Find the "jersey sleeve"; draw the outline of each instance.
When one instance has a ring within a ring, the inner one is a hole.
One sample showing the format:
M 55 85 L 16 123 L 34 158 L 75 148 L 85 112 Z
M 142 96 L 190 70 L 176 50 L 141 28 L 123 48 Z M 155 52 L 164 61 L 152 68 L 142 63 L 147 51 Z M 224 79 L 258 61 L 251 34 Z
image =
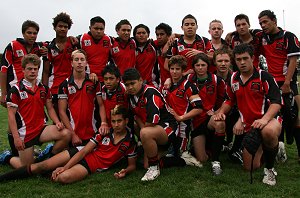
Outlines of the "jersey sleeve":
M 5 50 L 2 56 L 1 63 L 1 71 L 2 73 L 6 73 L 8 68 L 12 65 L 13 59 L 13 54 L 11 42 L 5 49 Z
M 67 80 L 66 80 L 62 82 L 59 87 L 58 94 L 58 99 L 67 99 L 68 97 L 68 85 Z
M 288 57 L 293 56 L 299 56 L 300 54 L 300 47 L 298 38 L 292 33 L 290 32 L 286 32 L 286 36 L 285 34 L 287 41 L 286 40 L 287 55 Z
M 19 105 L 20 101 L 20 97 L 18 89 L 14 86 L 15 87 L 12 87 L 9 91 L 7 95 L 6 102 L 7 100 L 7 106 L 9 107 L 13 107 L 17 108 Z
M 147 113 L 146 118 L 146 122 L 155 124 L 159 124 L 158 123 L 160 119 L 160 108 L 163 108 L 164 104 L 163 98 L 158 95 L 158 94 L 148 91 L 147 96 L 147 102 L 146 107 Z
M 261 73 L 263 84 L 264 89 L 267 97 L 271 104 L 278 104 L 282 105 L 283 103 L 281 95 L 280 90 L 274 78 L 268 73 L 264 71 L 260 71 L 263 73 Z

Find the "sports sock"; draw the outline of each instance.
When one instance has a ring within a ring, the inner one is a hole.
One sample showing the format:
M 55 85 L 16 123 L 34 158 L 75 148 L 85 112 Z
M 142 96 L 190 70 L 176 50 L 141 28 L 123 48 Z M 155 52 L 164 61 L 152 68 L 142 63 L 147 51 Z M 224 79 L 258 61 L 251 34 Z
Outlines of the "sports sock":
M 159 161 L 160 167 L 162 168 L 177 167 L 181 167 L 186 166 L 186 164 L 184 160 L 182 158 L 178 157 L 164 157 L 166 156 L 162 157 Z
M 268 169 L 270 169 L 274 167 L 275 159 L 276 156 L 278 152 L 278 143 L 277 146 L 274 148 L 267 148 L 267 147 L 263 145 L 263 149 L 265 160 L 265 167 Z
M 4 174 L 0 176 L 0 180 L 1 182 L 4 181 L 19 179 L 26 178 L 32 175 L 31 168 L 31 167 L 29 164 L 28 166 L 24 166 L 20 168 L 14 170 L 10 172 Z
M 223 133 L 215 133 L 213 140 L 212 147 L 212 161 L 219 161 L 219 158 L 222 148 L 225 136 L 225 134 Z
M 148 162 L 149 166 L 154 166 L 159 164 L 158 156 L 157 155 L 153 157 L 148 157 Z

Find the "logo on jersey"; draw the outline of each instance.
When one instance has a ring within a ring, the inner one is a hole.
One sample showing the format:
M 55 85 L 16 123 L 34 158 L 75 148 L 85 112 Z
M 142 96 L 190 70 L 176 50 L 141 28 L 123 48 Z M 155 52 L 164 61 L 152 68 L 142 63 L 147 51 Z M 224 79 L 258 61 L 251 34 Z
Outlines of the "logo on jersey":
M 125 101 L 124 95 L 120 94 L 117 94 L 116 97 L 117 103 L 124 103 Z
M 17 57 L 23 57 L 24 55 L 24 54 L 23 50 L 16 50 Z
M 207 85 L 206 88 L 207 95 L 208 94 L 212 95 L 214 93 L 215 87 L 214 85 Z
M 179 45 L 178 47 L 178 51 L 181 52 L 185 50 L 185 49 L 184 45 Z
M 69 94 L 75 94 L 76 92 L 76 88 L 73 86 L 69 86 L 68 89 Z
M 253 91 L 258 92 L 260 91 L 260 83 L 258 82 L 252 82 L 251 85 L 250 89 Z
M 119 48 L 117 47 L 115 47 L 111 50 L 113 50 L 113 53 L 118 53 L 119 52 Z
M 234 93 L 236 91 L 239 90 L 239 83 L 237 82 L 232 84 L 232 89 Z
M 267 45 L 268 44 L 266 39 L 264 37 L 262 40 L 262 45 Z
M 110 138 L 108 137 L 104 137 L 102 141 L 102 145 L 109 145 L 110 141 Z
M 91 40 L 84 40 L 84 46 L 91 46 Z
M 184 92 L 186 92 L 182 89 L 178 89 L 176 93 L 176 96 L 180 98 L 183 98 L 184 96 Z
M 42 90 L 40 92 L 40 98 L 42 99 L 46 99 L 47 95 L 46 91 Z
M 107 99 L 107 94 L 104 92 L 102 92 L 102 99 L 105 100 Z
M 123 143 L 120 145 L 120 146 L 118 151 L 124 154 L 127 152 L 128 148 L 128 146 Z
M 52 56 L 57 56 L 58 54 L 58 52 L 56 50 L 52 49 L 51 48 L 51 52 Z
M 276 45 L 276 50 L 284 50 L 284 43 L 282 42 L 277 42 Z
M 107 40 L 104 40 L 103 43 L 103 47 L 107 47 L 105 48 L 109 47 L 109 44 Z
M 22 100 L 28 98 L 28 95 L 26 91 L 22 91 L 24 92 L 20 92 L 20 97 Z
M 89 94 L 93 94 L 94 88 L 94 86 L 87 85 L 86 88 L 86 92 Z

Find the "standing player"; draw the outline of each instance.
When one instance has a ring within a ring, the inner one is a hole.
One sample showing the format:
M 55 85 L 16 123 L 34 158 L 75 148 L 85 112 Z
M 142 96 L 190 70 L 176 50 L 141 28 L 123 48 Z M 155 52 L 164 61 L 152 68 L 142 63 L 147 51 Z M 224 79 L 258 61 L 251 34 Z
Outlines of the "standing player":
M 121 75 L 123 75 L 123 74 L 126 69 L 135 67 L 136 61 L 136 44 L 134 40 L 135 39 L 130 38 L 132 27 L 129 21 L 125 19 L 123 19 L 116 25 L 115 29 L 118 35 L 118 37 L 113 40 L 113 44 L 111 52 L 111 57 L 115 65 L 119 68 Z
M 253 64 L 254 54 L 252 46 L 246 44 L 242 44 L 234 48 L 234 58 L 238 67 L 239 71 L 234 73 L 231 79 L 230 84 L 226 89 L 228 97 L 219 110 L 219 112 L 215 117 L 216 120 L 225 120 L 225 114 L 229 112 L 230 108 L 235 104 L 237 104 L 244 126 L 244 133 L 248 133 L 251 128 L 260 130 L 262 141 L 262 147 L 259 148 L 255 155 L 253 163 L 253 169 L 259 168 L 261 164 L 261 160 L 262 154 L 264 154 L 265 160 L 265 165 L 263 183 L 270 185 L 276 185 L 276 176 L 277 174 L 274 169 L 274 163 L 278 150 L 278 140 L 281 130 L 281 125 L 280 120 L 276 116 L 280 109 L 282 103 L 280 91 L 274 79 L 271 75 L 264 71 L 256 69 Z M 251 170 L 251 162 L 252 156 L 244 147 L 243 152 L 243 156 L 244 168 L 247 170 Z
M 214 20 L 212 20 L 209 24 L 209 29 L 208 31 L 211 36 L 211 43 L 214 50 L 220 49 L 228 46 L 227 42 L 223 39 L 221 37 L 224 31 L 223 29 L 223 25 L 221 21 L 216 19 Z
M 4 181 L 24 178 L 33 175 L 46 173 L 55 169 L 52 174 L 51 179 L 55 182 L 66 184 L 75 182 L 83 179 L 90 174 L 100 171 L 106 170 L 123 158 L 128 157 L 128 166 L 124 169 L 122 169 L 118 172 L 114 173 L 114 177 L 118 179 L 124 178 L 128 174 L 135 170 L 136 166 L 136 161 L 135 144 L 133 136 L 130 131 L 127 130 L 126 125 L 128 121 L 128 114 L 126 108 L 117 105 L 111 112 L 112 122 L 112 127 L 108 135 L 104 135 L 96 134 L 85 147 L 79 151 L 78 148 L 73 148 L 64 151 L 43 162 L 37 163 L 22 167 L 14 171 L 4 174 L 0 176 L 0 181 Z
M 9 128 L 11 130 L 15 146 L 18 151 L 18 157 L 15 157 L 6 152 L 6 157 L 2 156 L 1 158 L 15 168 L 18 168 L 22 166 L 32 164 L 34 161 L 33 153 L 34 149 L 34 145 L 40 145 L 45 142 L 56 141 L 50 153 L 52 156 L 66 148 L 70 140 L 70 133 L 59 120 L 52 106 L 49 89 L 42 85 L 37 78 L 40 65 L 41 62 L 38 56 L 34 54 L 29 54 L 24 56 L 21 63 L 23 68 L 24 78 L 11 88 L 7 96 L 7 104 Z M 49 115 L 55 124 L 47 126 L 45 122 L 45 118 L 44 107 L 46 107 Z

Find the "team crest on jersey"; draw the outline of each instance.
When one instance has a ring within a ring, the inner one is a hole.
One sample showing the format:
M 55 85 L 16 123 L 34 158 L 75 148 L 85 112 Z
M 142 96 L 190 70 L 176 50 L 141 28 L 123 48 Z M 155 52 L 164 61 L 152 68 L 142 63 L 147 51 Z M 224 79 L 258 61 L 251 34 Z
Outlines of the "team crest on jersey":
M 46 91 L 42 90 L 40 92 L 40 98 L 42 99 L 46 99 L 47 95 Z
M 240 41 L 234 41 L 234 46 L 236 46 L 240 45 Z
M 208 85 L 207 84 L 206 89 L 207 94 L 213 94 L 215 89 L 215 86 L 213 85 Z
M 24 54 L 23 50 L 16 50 L 17 57 L 23 57 L 24 55 Z
M 135 49 L 134 43 L 133 45 L 132 43 L 129 45 L 130 49 Z
M 276 50 L 283 50 L 284 48 L 284 43 L 282 42 L 277 42 L 276 45 Z
M 108 137 L 104 137 L 102 140 L 102 145 L 109 145 L 110 141 L 110 138 Z
M 107 94 L 104 92 L 102 92 L 102 96 L 101 94 L 103 100 L 106 100 L 107 98 Z
M 178 51 L 181 52 L 185 50 L 185 49 L 184 45 L 179 45 L 178 47 Z
M 105 48 L 109 47 L 109 44 L 107 40 L 104 40 L 103 43 L 103 47 L 107 47 Z
M 178 89 L 176 93 L 176 96 L 180 98 L 183 98 L 184 96 L 184 90 L 182 89 Z
M 84 46 L 91 46 L 91 40 L 84 40 Z
M 250 89 L 253 91 L 258 92 L 260 91 L 260 83 L 258 82 L 252 82 L 251 85 Z
M 115 47 L 112 49 L 114 53 L 118 53 L 119 52 L 119 48 L 117 47 Z
M 267 45 L 267 42 L 265 38 L 263 38 L 262 41 L 262 45 Z
M 24 92 L 20 92 L 20 97 L 22 100 L 28 98 L 28 95 L 26 91 L 22 91 Z
M 117 103 L 121 103 L 125 102 L 124 95 L 120 94 L 117 94 L 116 97 Z
M 58 54 L 58 52 L 56 50 L 52 49 L 51 48 L 51 52 L 52 56 L 57 56 Z
M 201 43 L 198 42 L 196 45 L 196 49 L 200 51 L 204 51 L 204 45 L 201 41 Z
M 232 89 L 234 93 L 236 91 L 239 90 L 239 83 L 237 82 L 232 84 Z
M 76 88 L 73 86 L 69 86 L 68 89 L 69 94 L 75 94 L 76 92 Z
M 86 88 L 86 92 L 89 94 L 93 94 L 94 88 L 94 86 L 87 85 Z

